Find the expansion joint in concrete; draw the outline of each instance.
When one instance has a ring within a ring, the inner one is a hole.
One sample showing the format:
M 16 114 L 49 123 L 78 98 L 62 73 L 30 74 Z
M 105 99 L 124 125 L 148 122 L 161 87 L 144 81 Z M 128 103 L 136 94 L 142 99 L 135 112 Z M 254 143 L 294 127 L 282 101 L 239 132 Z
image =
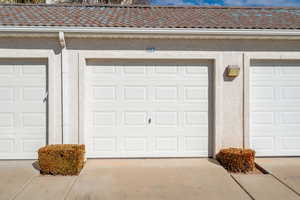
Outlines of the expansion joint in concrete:
M 36 175 L 32 175 L 29 179 L 29 180 L 24 183 L 24 185 L 20 188 L 21 189 L 17 191 L 14 196 L 12 196 L 11 200 L 15 200 L 18 196 L 18 195 L 22 193 L 27 186 L 33 181 L 34 177 L 36 177 Z
M 239 186 L 252 200 L 256 200 L 255 199 L 241 184 L 235 179 L 235 177 L 230 174 L 231 177 Z

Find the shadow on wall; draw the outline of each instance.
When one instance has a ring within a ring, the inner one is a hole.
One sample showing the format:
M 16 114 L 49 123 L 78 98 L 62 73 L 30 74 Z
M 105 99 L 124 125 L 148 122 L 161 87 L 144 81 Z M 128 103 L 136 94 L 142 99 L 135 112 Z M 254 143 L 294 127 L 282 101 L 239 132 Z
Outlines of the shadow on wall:
M 61 49 L 57 36 L 57 40 L 56 38 L 43 38 L 45 39 L 40 38 L 34 39 L 36 38 L 0 38 L 0 49 L 15 49 L 42 50 L 47 50 L 51 49 L 53 50 L 55 54 L 59 54 L 61 50 Z
M 75 50 L 145 50 L 150 47 L 154 47 L 158 51 L 201 51 L 266 51 L 300 51 L 300 41 L 276 40 L 209 40 L 199 40 L 159 39 L 92 39 L 80 39 L 72 38 L 67 40 L 67 48 Z
M 229 82 L 233 81 L 236 77 L 230 77 L 227 75 L 228 69 L 229 68 L 226 68 L 223 73 L 223 79 L 225 82 Z
M 67 45 L 67 49 L 74 50 L 145 50 L 150 47 L 154 47 L 158 51 L 209 51 L 282 51 L 300 51 L 300 41 L 278 40 L 206 40 L 197 40 L 163 39 L 90 39 L 86 39 L 70 38 L 66 40 Z M 60 53 L 60 46 L 58 38 L 0 38 L 0 49 L 52 49 L 56 54 Z

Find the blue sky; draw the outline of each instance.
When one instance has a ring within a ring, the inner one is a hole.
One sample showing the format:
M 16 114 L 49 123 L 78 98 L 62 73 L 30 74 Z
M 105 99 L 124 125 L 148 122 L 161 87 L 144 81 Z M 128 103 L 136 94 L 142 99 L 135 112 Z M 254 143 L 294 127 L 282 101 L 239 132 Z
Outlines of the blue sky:
M 300 6 L 300 0 L 150 0 L 152 5 L 208 5 L 227 6 Z

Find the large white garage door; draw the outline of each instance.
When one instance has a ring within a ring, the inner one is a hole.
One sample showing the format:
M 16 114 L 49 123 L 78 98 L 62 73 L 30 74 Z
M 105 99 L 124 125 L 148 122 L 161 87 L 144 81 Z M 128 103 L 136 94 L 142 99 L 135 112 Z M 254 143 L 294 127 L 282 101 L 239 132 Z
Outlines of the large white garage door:
M 300 155 L 300 61 L 252 61 L 250 69 L 250 139 L 251 147 L 256 150 L 258 156 L 281 156 L 279 155 L 293 156 Z
M 37 149 L 46 144 L 46 103 L 43 103 L 43 99 L 46 89 L 46 65 L 42 62 L 31 60 L 14 61 L 8 60 L 1 60 L 0 63 L 0 159 L 31 159 L 37 157 Z
M 209 108 L 208 102 L 209 92 L 208 87 L 209 83 L 210 69 L 212 64 L 208 61 L 190 63 L 142 62 L 120 62 L 120 63 L 89 61 L 86 68 L 85 107 L 86 115 L 84 136 L 86 136 L 87 152 L 88 157 L 177 157 L 200 156 L 208 156 Z

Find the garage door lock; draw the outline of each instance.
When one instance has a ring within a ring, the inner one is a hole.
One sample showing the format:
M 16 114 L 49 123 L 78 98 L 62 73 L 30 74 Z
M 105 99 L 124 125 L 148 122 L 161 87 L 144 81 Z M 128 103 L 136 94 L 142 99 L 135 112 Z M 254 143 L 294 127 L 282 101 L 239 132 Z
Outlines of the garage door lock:
M 48 92 L 46 92 L 43 98 L 43 103 L 45 103 L 48 99 Z

